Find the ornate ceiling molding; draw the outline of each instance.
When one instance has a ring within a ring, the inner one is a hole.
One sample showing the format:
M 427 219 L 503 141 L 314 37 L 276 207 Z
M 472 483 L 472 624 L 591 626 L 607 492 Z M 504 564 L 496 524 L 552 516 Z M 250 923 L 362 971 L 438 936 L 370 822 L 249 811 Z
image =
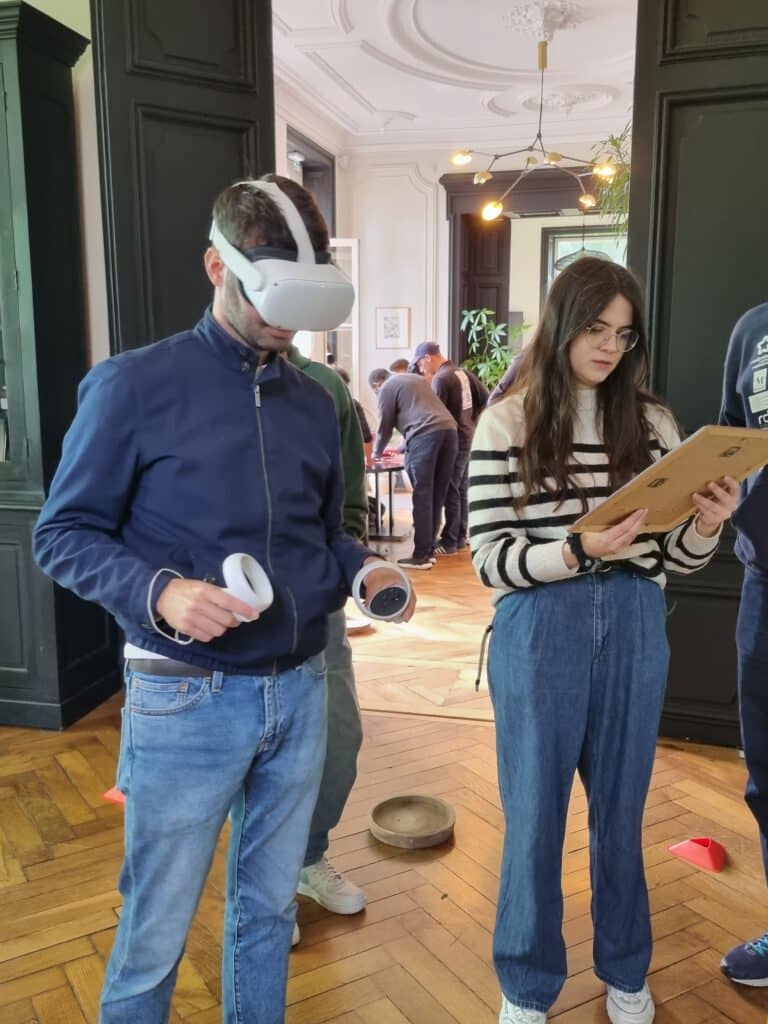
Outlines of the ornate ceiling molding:
M 554 89 L 546 90 L 543 97 L 543 107 L 545 114 L 569 114 L 574 110 L 597 110 L 609 106 L 620 95 L 618 90 L 607 86 L 591 85 L 569 85 Z M 520 107 L 531 112 L 539 112 L 539 93 L 533 93 L 520 98 Z
M 516 4 L 501 17 L 502 23 L 507 27 L 530 36 L 538 40 L 552 41 L 556 31 L 572 28 L 586 20 L 586 14 L 582 3 L 572 0 L 528 0 L 528 2 Z
M 386 0 L 386 24 L 392 38 L 407 55 L 424 66 L 409 69 L 413 74 L 463 87 L 500 89 L 514 81 L 535 78 L 537 73 L 532 61 L 531 67 L 513 68 L 473 60 L 459 53 L 454 53 L 429 37 L 419 19 L 417 12 L 418 0 Z M 557 72 L 553 72 L 553 77 L 557 77 Z
M 324 97 L 318 97 L 316 102 L 312 104 L 322 113 L 325 118 L 332 118 L 344 129 L 353 135 L 359 133 L 363 130 L 361 124 L 348 115 L 348 113 Z M 297 95 L 302 97 L 306 103 L 313 103 L 309 98 L 317 95 L 308 88 L 307 84 L 302 78 L 295 74 L 292 68 L 275 55 L 274 60 L 274 67 L 276 76 L 288 85 Z
M 315 50 L 306 50 L 305 55 L 309 61 L 329 78 L 351 99 L 365 110 L 369 114 L 375 113 L 377 109 L 374 104 L 370 103 L 358 90 L 321 56 Z
M 354 25 L 350 14 L 349 13 L 348 0 L 331 0 L 331 13 L 334 23 L 340 30 L 346 34 L 350 34 L 354 29 Z

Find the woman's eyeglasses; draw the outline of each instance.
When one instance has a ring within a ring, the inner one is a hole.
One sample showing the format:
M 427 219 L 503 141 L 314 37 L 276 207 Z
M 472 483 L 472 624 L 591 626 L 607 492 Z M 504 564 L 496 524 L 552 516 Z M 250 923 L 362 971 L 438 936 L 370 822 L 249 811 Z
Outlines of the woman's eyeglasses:
M 631 327 L 617 332 L 605 324 L 596 323 L 586 327 L 584 332 L 595 347 L 601 347 L 607 343 L 611 337 L 615 337 L 618 350 L 624 354 L 636 346 L 640 337 L 639 332 Z

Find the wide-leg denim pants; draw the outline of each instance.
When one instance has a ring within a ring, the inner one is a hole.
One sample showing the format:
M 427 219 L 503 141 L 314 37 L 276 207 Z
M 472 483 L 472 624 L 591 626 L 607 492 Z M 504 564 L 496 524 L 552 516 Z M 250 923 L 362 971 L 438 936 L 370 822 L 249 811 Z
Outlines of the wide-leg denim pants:
M 222 968 L 223 1024 L 279 1024 L 283 1021 L 288 958 L 295 915 L 295 894 L 323 766 L 326 732 L 325 660 L 322 654 L 276 676 L 221 676 L 182 678 L 134 674 L 127 679 L 117 786 L 126 794 L 124 863 L 120 879 L 123 907 L 102 993 L 100 1024 L 166 1024 L 178 965 L 222 827 L 231 810 Z
M 651 929 L 641 843 L 643 809 L 652 769 L 668 667 L 664 593 L 657 584 L 625 571 L 590 574 L 509 594 L 497 605 L 489 656 L 489 677 L 496 719 L 498 766 L 506 826 L 493 956 L 503 992 L 509 1000 L 525 1008 L 547 1011 L 555 1001 L 566 979 L 566 952 L 562 934 L 563 903 L 561 873 L 566 818 L 574 774 L 578 769 L 588 797 L 595 971 L 599 978 L 625 991 L 638 991 L 643 985 L 651 957 Z

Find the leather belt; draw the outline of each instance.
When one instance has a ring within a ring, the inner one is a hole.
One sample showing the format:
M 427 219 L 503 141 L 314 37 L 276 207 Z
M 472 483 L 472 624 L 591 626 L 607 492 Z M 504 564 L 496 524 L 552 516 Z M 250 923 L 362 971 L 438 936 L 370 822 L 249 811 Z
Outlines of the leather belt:
M 147 675 L 177 677 L 204 677 L 213 675 L 213 670 L 199 666 L 163 658 L 164 659 L 127 659 L 126 666 L 129 671 Z

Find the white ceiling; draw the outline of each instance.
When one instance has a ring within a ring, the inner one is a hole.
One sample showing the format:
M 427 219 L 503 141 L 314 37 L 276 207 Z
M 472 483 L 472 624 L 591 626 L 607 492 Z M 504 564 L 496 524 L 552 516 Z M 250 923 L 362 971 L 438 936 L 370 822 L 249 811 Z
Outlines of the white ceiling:
M 275 72 L 308 104 L 344 131 L 348 150 L 431 149 L 461 145 L 498 152 L 529 144 L 536 132 L 539 86 L 536 31 L 526 31 L 526 24 L 540 21 L 540 0 L 273 0 Z M 545 80 L 544 142 L 550 148 L 585 155 L 584 146 L 622 128 L 631 114 L 637 0 L 542 0 L 558 24 L 549 47 L 549 64 Z

